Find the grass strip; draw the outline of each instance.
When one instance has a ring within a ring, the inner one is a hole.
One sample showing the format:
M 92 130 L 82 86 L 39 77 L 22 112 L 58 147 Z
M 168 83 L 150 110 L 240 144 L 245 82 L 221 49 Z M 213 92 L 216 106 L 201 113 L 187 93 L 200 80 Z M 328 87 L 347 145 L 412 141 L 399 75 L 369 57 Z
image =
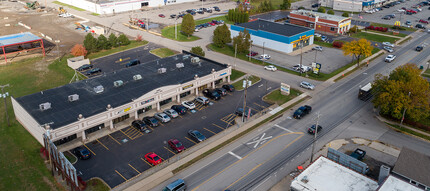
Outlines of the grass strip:
M 292 99 L 293 99 L 302 93 L 298 90 L 290 88 L 290 94 L 288 95 L 282 95 L 280 89 L 277 89 L 271 92 L 263 97 L 263 100 L 269 103 L 274 104 L 281 105 Z
M 167 48 L 160 48 L 152 50 L 149 52 L 161 58 L 163 58 L 175 55 L 175 52 L 174 51 Z
M 398 45 L 402 45 L 404 43 L 408 41 L 413 37 L 410 36 L 408 37 L 402 41 L 398 43 Z
M 53 3 L 67 7 L 74 9 L 78 11 L 85 11 L 85 9 L 82 9 L 68 4 L 57 1 L 54 1 Z
M 421 76 L 425 77 L 430 78 L 430 74 L 423 73 Z
M 275 114 L 270 116 L 253 126 L 249 128 L 235 136 L 220 144 L 200 155 L 184 164 L 177 168 L 172 171 L 173 175 L 188 167 L 200 160 L 229 144 L 237 139 L 238 139 L 252 131 L 270 121 L 281 115 L 286 111 L 300 103 L 306 99 L 308 98 L 306 97 L 305 97 L 283 109 Z
M 91 60 L 92 59 L 98 58 L 116 53 L 121 52 L 126 50 L 135 48 L 141 46 L 145 45 L 149 42 L 147 41 L 136 41 L 132 40 L 129 45 L 123 46 L 118 47 L 107 50 L 102 50 L 98 52 L 87 55 L 87 58 Z
M 370 24 L 376 27 L 383 27 L 393 29 L 393 28 L 395 26 L 391 25 L 378 23 L 372 23 Z M 403 30 L 415 32 L 417 29 L 414 28 L 402 27 Z M 395 30 L 400 30 L 398 29 L 394 29 Z
M 394 35 L 393 31 L 385 32 L 374 30 L 367 30 L 370 32 L 382 34 L 386 35 L 390 35 L 394 37 L 395 39 L 396 37 L 399 38 L 405 37 L 408 35 L 406 34 L 400 33 L 396 35 Z
M 394 43 L 397 39 L 392 37 L 384 36 L 370 33 L 362 32 L 358 32 L 360 33 L 355 33 L 350 36 L 352 37 L 361 39 L 362 38 L 372 41 L 379 42 L 387 42 Z
M 319 41 L 314 41 L 314 44 L 325 47 L 332 48 L 333 48 L 333 44 L 331 43 Z
M 233 81 L 234 81 L 239 78 L 245 75 L 245 73 L 241 71 L 234 69 L 232 69 L 232 73 L 230 77 L 230 80 Z
M 104 182 L 97 178 L 93 178 L 88 181 L 87 182 L 87 186 L 85 190 L 88 191 L 107 191 L 111 190 L 108 185 L 107 186 Z
M 91 15 L 95 16 L 99 16 L 101 14 L 95 13 L 91 13 Z
M 430 136 L 425 135 L 420 133 L 404 127 L 398 126 L 400 125 L 391 124 L 386 122 L 386 124 L 402 132 L 416 136 L 430 141 Z

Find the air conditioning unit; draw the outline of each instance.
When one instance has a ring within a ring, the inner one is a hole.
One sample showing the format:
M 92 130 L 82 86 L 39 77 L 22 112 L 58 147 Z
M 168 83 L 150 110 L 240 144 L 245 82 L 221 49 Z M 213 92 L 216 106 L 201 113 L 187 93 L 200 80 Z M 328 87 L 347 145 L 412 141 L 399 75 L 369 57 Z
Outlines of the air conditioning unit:
M 51 107 L 51 103 L 49 102 L 45 102 L 47 103 L 43 103 L 39 105 L 40 110 L 44 111 L 50 109 Z
M 177 63 L 176 66 L 176 68 L 183 68 L 184 67 L 184 63 Z
M 182 59 L 185 60 L 189 58 L 191 56 L 187 54 L 185 55 L 183 55 Z
M 142 78 L 143 77 L 139 74 L 133 76 L 133 80 L 138 81 L 136 80 L 141 80 Z
M 194 63 L 199 63 L 200 62 L 200 58 L 198 57 L 193 57 L 192 59 L 191 57 L 191 62 Z
M 79 95 L 77 94 L 72 94 L 74 95 L 69 95 L 68 97 L 68 101 L 71 102 L 78 101 L 79 99 Z
M 159 74 L 166 73 L 167 69 L 165 68 L 159 68 L 158 71 Z
M 101 85 L 94 87 L 95 94 L 96 92 L 98 94 L 103 92 L 104 91 L 104 87 Z
M 119 87 L 123 85 L 124 84 L 122 80 L 116 80 L 118 81 L 114 81 L 114 85 L 115 87 Z

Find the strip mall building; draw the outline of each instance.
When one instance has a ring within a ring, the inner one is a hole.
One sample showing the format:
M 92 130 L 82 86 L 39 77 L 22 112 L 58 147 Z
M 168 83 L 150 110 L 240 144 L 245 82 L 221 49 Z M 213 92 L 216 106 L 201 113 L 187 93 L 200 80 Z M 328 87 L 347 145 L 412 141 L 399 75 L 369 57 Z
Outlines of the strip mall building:
M 351 24 L 351 17 L 345 17 L 316 12 L 305 10 L 295 10 L 290 12 L 290 23 L 292 24 L 299 25 L 315 29 L 315 31 L 324 32 L 326 33 L 343 34 L 350 30 Z

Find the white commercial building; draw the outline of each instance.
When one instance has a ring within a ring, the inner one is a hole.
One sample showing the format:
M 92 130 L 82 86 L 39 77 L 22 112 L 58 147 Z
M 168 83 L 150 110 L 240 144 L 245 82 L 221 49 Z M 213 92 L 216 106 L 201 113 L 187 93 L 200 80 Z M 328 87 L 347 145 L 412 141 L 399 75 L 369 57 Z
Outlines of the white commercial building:
M 391 175 L 387 177 L 387 178 L 378 190 L 379 191 L 421 191 L 423 190 L 405 181 Z

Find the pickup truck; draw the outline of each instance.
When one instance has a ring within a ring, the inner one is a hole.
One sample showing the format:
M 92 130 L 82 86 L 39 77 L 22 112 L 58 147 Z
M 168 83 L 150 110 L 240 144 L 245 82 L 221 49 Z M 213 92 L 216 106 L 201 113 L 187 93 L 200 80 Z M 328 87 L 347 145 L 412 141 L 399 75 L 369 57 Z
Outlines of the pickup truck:
M 385 59 L 384 61 L 387 62 L 391 63 L 396 57 L 395 55 L 388 55 Z
M 312 107 L 308 105 L 305 105 L 300 107 L 294 112 L 293 117 L 293 118 L 297 119 L 301 119 L 301 117 L 303 117 L 311 112 L 312 108 Z
M 361 161 L 361 159 L 362 161 L 365 155 L 366 155 L 366 151 L 362 150 L 358 148 L 354 151 L 354 152 L 350 154 L 350 156 L 357 159 Z

